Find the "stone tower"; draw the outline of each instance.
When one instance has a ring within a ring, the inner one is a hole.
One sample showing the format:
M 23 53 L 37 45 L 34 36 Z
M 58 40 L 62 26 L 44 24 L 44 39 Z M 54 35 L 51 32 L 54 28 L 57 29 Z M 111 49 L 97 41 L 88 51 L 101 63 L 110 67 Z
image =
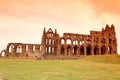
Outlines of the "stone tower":
M 47 55 L 52 54 L 57 55 L 57 46 L 58 42 L 59 34 L 57 34 L 57 30 L 55 29 L 54 33 L 50 27 L 46 33 L 46 31 L 45 27 L 43 33 L 42 38 L 42 44 L 41 42 L 42 50 L 42 54 L 49 54 Z

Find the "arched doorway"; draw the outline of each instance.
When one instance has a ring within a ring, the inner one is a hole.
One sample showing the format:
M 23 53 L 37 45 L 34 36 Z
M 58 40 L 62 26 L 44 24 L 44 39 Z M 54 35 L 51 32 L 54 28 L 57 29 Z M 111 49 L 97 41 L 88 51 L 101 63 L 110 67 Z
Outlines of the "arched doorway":
M 80 55 L 84 55 L 84 48 L 85 47 L 81 46 L 80 51 Z
M 61 55 L 64 55 L 64 47 L 62 45 L 61 50 Z
M 76 55 L 77 53 L 77 46 L 74 46 L 74 51 L 73 55 Z
M 94 55 L 98 55 L 99 53 L 99 49 L 96 45 L 94 48 Z
M 106 52 L 106 47 L 103 45 L 101 48 L 101 55 L 104 55 Z
M 67 55 L 71 54 L 70 53 L 70 45 L 68 45 L 67 48 Z
M 87 46 L 86 51 L 87 51 L 87 55 L 91 55 L 91 47 L 89 46 Z

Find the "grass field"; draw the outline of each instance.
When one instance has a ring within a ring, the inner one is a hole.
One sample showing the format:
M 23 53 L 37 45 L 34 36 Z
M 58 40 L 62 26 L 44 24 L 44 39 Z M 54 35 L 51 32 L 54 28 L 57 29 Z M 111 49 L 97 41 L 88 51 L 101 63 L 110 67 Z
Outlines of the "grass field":
M 103 56 L 88 56 L 88 57 L 77 60 L 25 60 L 7 59 L 0 59 L 0 80 L 120 80 L 120 56 L 114 55 L 105 55 Z

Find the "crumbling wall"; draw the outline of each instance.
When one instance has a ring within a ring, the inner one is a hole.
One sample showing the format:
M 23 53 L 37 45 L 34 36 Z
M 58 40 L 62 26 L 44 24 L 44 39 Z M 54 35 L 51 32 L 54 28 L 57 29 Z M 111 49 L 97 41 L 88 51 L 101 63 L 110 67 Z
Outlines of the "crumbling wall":
M 88 35 L 83 34 L 69 33 L 64 33 L 63 36 L 59 36 L 56 29 L 53 32 L 51 28 L 49 28 L 47 32 L 45 28 L 44 28 L 42 37 L 42 41 L 41 44 L 33 44 L 15 43 L 10 43 L 8 44 L 6 49 L 1 52 L 2 53 L 4 52 L 6 57 L 16 57 L 35 58 L 39 58 L 44 55 L 51 56 L 58 56 L 56 57 L 65 56 L 79 56 L 96 55 L 113 54 L 117 54 L 117 41 L 116 36 L 115 29 L 114 25 L 108 26 L 110 25 L 106 25 L 105 30 L 103 27 L 101 31 L 90 31 L 90 34 Z

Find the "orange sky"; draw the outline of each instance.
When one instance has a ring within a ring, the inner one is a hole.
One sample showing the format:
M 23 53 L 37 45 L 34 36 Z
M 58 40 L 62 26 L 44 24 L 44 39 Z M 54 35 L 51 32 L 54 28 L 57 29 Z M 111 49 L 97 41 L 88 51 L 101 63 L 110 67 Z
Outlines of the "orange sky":
M 89 34 L 89 31 L 92 30 L 100 30 L 107 24 L 112 25 L 110 24 L 114 24 L 115 26 L 117 36 L 118 44 L 118 50 L 120 54 L 120 45 L 119 47 L 120 41 L 120 22 L 120 0 L 0 0 L 0 35 L 1 33 L 0 42 L 0 50 L 5 49 L 6 45 L 10 42 L 14 42 L 33 43 L 40 44 L 41 42 L 41 38 L 42 32 L 44 27 L 49 28 L 57 29 L 59 34 L 62 36 L 62 33 L 65 32 L 70 32 L 84 34 Z

